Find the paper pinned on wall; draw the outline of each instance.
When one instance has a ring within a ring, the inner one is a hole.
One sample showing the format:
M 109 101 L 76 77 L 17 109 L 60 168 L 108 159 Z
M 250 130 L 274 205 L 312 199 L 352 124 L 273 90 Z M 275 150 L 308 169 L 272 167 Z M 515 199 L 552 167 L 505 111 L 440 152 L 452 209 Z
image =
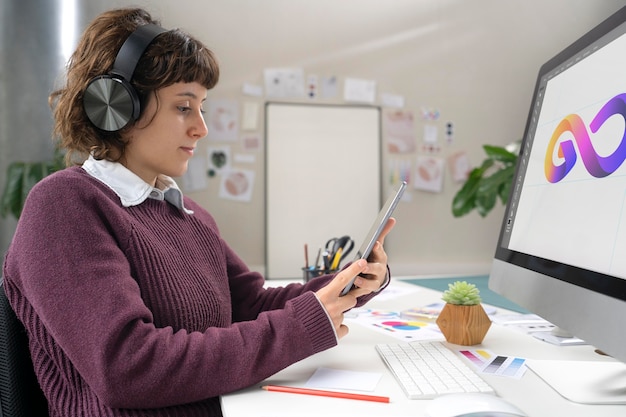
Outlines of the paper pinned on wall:
M 372 80 L 359 79 L 353 78 L 346 78 L 344 82 L 344 98 L 346 101 L 367 103 L 371 104 L 375 102 L 376 90 L 376 82 Z
M 293 97 L 300 97 L 304 96 L 304 77 L 303 70 L 298 68 L 268 68 L 264 70 L 265 90 L 268 97 L 284 98 Z
M 390 153 L 411 153 L 415 151 L 416 147 L 414 129 L 414 116 L 412 110 L 386 110 L 384 114 L 383 124 L 384 128 L 385 140 L 387 143 L 387 148 Z
M 220 184 L 219 197 L 225 199 L 243 202 L 250 202 L 251 200 L 255 174 L 252 170 L 234 169 L 223 173 L 221 182 Z
M 326 77 L 321 77 L 321 96 L 325 98 L 332 98 L 337 97 L 338 93 L 338 80 L 336 76 L 330 76 Z
M 440 115 L 440 111 L 436 108 L 424 106 L 421 107 L 422 118 L 423 120 L 428 121 L 436 121 L 439 119 Z
M 263 87 L 258 85 L 248 84 L 250 83 L 244 83 L 242 87 L 242 93 L 245 95 L 256 97 L 262 97 L 263 93 Z
M 207 149 L 208 160 L 207 165 L 208 171 L 208 175 L 212 177 L 230 169 L 231 163 L 231 150 L 230 146 L 227 145 L 223 146 L 209 146 Z
M 239 103 L 234 100 L 228 100 L 217 99 L 209 101 L 208 118 L 207 122 L 208 126 L 208 139 L 215 141 L 236 141 L 238 137 L 239 109 Z
M 259 151 L 261 147 L 261 139 L 260 134 L 256 133 L 250 133 L 242 136 L 242 143 L 244 150 L 249 151 Z
M 443 188 L 443 184 L 444 168 L 445 162 L 443 158 L 438 158 L 421 155 L 417 157 L 416 165 L 416 169 L 414 177 L 414 187 L 421 190 L 440 193 Z
M 258 124 L 259 104 L 251 101 L 243 102 L 242 130 L 248 130 L 246 131 L 255 130 L 258 128 Z
M 403 108 L 404 106 L 405 100 L 403 96 L 386 93 L 381 93 L 381 104 L 383 107 L 394 108 Z
M 394 186 L 398 184 L 402 181 L 407 182 L 407 184 L 411 184 L 411 161 L 406 159 L 389 159 L 390 175 L 389 174 L 390 181 L 390 185 Z
M 256 158 L 255 154 L 249 154 L 235 153 L 233 159 L 234 163 L 243 163 L 252 164 L 256 162 Z
M 317 75 L 313 74 L 309 74 L 307 78 L 307 94 L 308 98 L 313 99 L 317 97 L 318 93 L 318 79 Z
M 195 156 L 189 160 L 188 168 L 182 178 L 183 182 L 183 186 L 186 192 L 191 192 L 200 191 L 206 189 L 208 185 L 206 173 L 207 162 L 205 157 L 200 156 Z
M 436 125 L 432 124 L 427 124 L 425 125 L 424 126 L 424 134 L 423 139 L 424 143 L 434 144 L 437 143 L 438 139 L 438 129 Z
M 469 174 L 472 169 L 467 153 L 463 151 L 455 153 L 448 158 L 452 179 L 456 182 L 464 182 L 468 178 Z

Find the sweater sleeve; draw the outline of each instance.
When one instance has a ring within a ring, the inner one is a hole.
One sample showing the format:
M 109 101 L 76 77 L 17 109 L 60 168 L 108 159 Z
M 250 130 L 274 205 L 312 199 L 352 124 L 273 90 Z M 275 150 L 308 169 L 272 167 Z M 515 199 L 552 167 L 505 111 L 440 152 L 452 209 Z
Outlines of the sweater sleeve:
M 257 383 L 289 365 L 336 344 L 333 330 L 324 310 L 310 289 L 296 286 L 247 308 L 237 322 L 226 328 L 212 327 L 201 333 L 155 326 L 151 312 L 144 303 L 122 247 L 123 234 L 112 236 L 111 229 L 114 197 L 104 186 L 77 184 L 61 175 L 53 175 L 38 184 L 30 194 L 4 265 L 4 271 L 9 298 L 36 344 L 51 357 L 65 378 L 77 377 L 109 407 L 131 408 L 162 407 L 197 401 L 227 393 Z M 232 260 L 230 268 L 238 273 L 229 285 L 237 287 L 243 279 L 249 282 L 241 287 L 255 296 L 262 294 L 262 278 L 246 270 L 238 261 Z M 245 308 L 246 299 L 239 290 L 233 290 L 234 309 Z M 99 195 L 85 195 L 77 188 L 98 188 Z M 102 193 L 111 195 L 108 200 L 102 198 Z

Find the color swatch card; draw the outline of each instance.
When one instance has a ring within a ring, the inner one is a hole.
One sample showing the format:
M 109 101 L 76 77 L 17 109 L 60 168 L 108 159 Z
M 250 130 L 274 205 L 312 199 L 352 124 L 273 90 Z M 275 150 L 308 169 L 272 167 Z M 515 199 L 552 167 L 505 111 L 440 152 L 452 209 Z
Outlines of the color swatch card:
M 527 368 L 525 364 L 525 359 L 516 357 L 501 356 L 499 354 L 495 359 L 485 366 L 481 371 L 484 374 L 491 374 L 499 376 L 509 377 L 519 379 L 523 376 Z
M 482 349 L 474 350 L 460 350 L 458 353 L 467 359 L 480 373 L 485 374 L 507 377 L 519 379 L 523 376 L 526 371 L 526 360 L 522 358 L 498 355 L 496 355 L 490 351 Z

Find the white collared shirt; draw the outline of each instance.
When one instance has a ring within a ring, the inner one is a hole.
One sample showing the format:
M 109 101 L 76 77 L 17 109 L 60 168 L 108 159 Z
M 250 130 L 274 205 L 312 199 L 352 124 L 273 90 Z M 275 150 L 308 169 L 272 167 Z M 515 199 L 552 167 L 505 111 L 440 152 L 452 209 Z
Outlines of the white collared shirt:
M 83 163 L 82 168 L 93 177 L 99 180 L 113 190 L 119 197 L 123 206 L 128 207 L 139 205 L 149 198 L 166 201 L 188 214 L 193 214 L 193 211 L 184 207 L 183 199 L 183 195 L 176 183 L 172 178 L 165 175 L 158 175 L 156 182 L 156 187 L 153 187 L 123 165 L 121 163 L 104 160 L 96 160 L 91 154 L 88 159 Z

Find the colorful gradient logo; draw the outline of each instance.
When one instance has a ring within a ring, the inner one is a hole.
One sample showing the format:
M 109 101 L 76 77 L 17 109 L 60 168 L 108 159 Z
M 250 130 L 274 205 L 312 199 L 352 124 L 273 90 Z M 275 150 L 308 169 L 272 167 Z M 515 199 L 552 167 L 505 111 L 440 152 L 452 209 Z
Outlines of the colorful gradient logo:
M 605 177 L 616 171 L 622 164 L 626 158 L 626 129 L 617 149 L 611 155 L 601 156 L 597 154 L 591 142 L 591 138 L 581 117 L 576 114 L 570 114 L 561 121 L 553 133 L 547 148 L 545 160 L 545 174 L 548 181 L 555 184 L 560 181 L 569 173 L 576 163 L 578 158 L 573 142 L 569 140 L 565 140 L 559 143 L 557 156 L 564 161 L 559 165 L 555 165 L 553 161 L 554 150 L 558 140 L 565 132 L 571 132 L 578 148 L 583 163 L 587 171 L 593 176 L 599 178 Z M 619 113 L 626 120 L 626 94 L 620 94 L 609 100 L 600 110 L 589 125 L 591 132 L 596 133 L 608 118 Z

